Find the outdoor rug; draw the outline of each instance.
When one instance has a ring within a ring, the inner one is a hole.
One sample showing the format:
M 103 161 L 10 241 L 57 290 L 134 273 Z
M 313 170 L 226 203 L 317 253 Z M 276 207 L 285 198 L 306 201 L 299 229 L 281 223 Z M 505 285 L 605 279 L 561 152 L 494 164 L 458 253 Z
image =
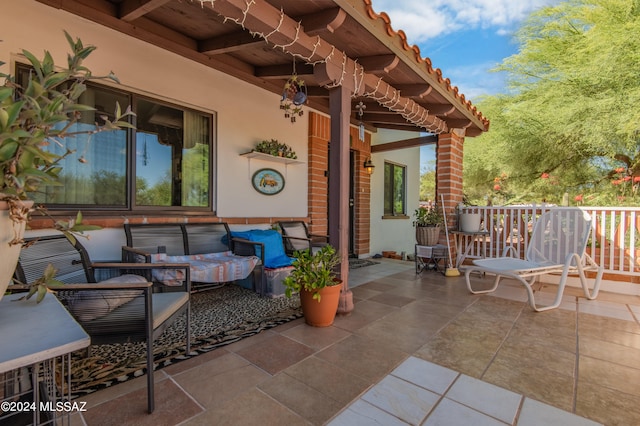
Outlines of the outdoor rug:
M 380 263 L 381 262 L 374 261 L 367 259 L 349 259 L 349 268 L 351 269 L 355 269 L 363 267 L 375 265 Z
M 191 322 L 192 346 L 190 355 L 186 357 L 184 344 L 185 314 L 172 324 L 154 343 L 155 370 L 240 340 L 289 321 L 302 317 L 299 299 L 296 295 L 290 299 L 285 297 L 269 298 L 261 297 L 255 292 L 233 284 L 230 284 L 213 290 L 191 294 Z M 144 374 L 146 366 L 145 343 L 127 343 L 123 344 L 92 345 L 88 358 L 85 350 L 72 354 L 72 397 L 78 397 L 125 381 Z

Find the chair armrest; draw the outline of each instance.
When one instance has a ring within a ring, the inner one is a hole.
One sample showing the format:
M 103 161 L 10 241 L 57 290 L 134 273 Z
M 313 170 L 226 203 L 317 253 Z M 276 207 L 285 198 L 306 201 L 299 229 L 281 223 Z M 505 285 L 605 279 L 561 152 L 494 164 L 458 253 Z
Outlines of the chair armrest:
M 151 253 L 148 252 L 141 249 L 136 248 L 127 246 L 121 246 L 122 254 L 122 262 L 131 262 L 136 256 L 140 256 L 145 258 L 145 262 L 150 262 Z
M 264 265 L 264 260 L 265 252 L 264 243 L 245 239 L 236 237 L 231 237 L 232 245 L 232 250 L 234 254 L 241 256 L 258 256 L 257 252 L 260 253 L 259 257 L 260 257 L 262 265 Z
M 47 288 L 54 291 L 63 290 L 76 290 L 74 291 L 83 290 L 116 290 L 120 289 L 125 290 L 143 290 L 152 287 L 154 283 L 148 282 L 134 282 L 132 283 L 76 283 L 60 285 L 47 285 Z
M 322 240 L 319 242 L 323 242 L 328 243 L 329 241 L 329 237 L 328 235 L 310 234 L 311 241 L 312 240 Z
M 282 235 L 283 241 L 288 240 L 306 241 L 308 243 L 309 249 L 310 251 L 312 248 L 312 239 L 310 238 L 297 237 Z
M 127 262 L 117 263 L 119 262 L 95 262 L 90 265 L 92 269 L 115 269 L 122 270 L 126 273 L 131 273 L 135 274 L 135 271 L 148 271 L 143 275 L 146 279 L 151 281 L 151 271 L 155 269 L 180 269 L 184 270 L 184 284 L 183 284 L 185 291 L 190 292 L 191 290 L 190 267 L 190 263 L 151 263 L 149 258 L 149 261 L 145 263 Z M 155 285 L 165 287 L 163 283 L 159 282 Z M 170 288 L 180 288 L 177 286 L 165 286 Z

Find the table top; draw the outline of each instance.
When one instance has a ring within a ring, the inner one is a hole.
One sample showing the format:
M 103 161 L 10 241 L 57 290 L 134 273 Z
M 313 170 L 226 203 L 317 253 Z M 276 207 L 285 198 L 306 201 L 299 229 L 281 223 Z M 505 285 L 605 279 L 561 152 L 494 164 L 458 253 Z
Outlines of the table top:
M 35 294 L 30 300 L 15 301 L 25 294 L 4 295 L 0 303 L 0 338 L 2 342 L 0 346 L 0 373 L 30 365 L 87 347 L 90 343 L 90 337 L 74 319 L 53 294 L 48 294 L 38 305 Z

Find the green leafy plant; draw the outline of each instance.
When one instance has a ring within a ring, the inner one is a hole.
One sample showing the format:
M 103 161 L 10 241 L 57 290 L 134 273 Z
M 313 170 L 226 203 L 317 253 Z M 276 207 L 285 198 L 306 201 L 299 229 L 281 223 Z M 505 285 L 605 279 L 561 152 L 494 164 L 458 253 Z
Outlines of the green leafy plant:
M 443 224 L 443 216 L 439 209 L 438 205 L 436 203 L 433 207 L 429 208 L 424 207 L 420 207 L 414 211 L 415 221 L 414 219 L 413 225 L 418 227 L 425 226 L 435 226 Z
M 320 290 L 328 286 L 339 285 L 335 268 L 341 261 L 340 254 L 330 245 L 326 245 L 315 253 L 311 253 L 309 249 L 294 252 L 294 260 L 292 264 L 294 268 L 290 275 L 283 280 L 283 284 L 285 287 L 285 296 L 290 297 L 295 293 L 305 290 L 313 293 L 313 298 L 319 302 L 321 299 Z
M 66 32 L 64 32 L 72 52 L 67 56 L 67 68 L 57 68 L 50 53 L 46 50 L 42 61 L 24 49 L 22 53 L 33 68 L 25 85 L 20 85 L 12 75 L 0 72 L 0 78 L 4 78 L 4 83 L 0 88 L 0 201 L 8 202 L 12 221 L 28 221 L 30 209 L 19 201 L 29 199 L 29 194 L 38 191 L 41 185 L 60 185 L 59 176 L 62 169 L 61 161 L 74 152 L 65 146 L 65 138 L 87 134 L 89 141 L 92 135 L 100 132 L 133 127 L 126 119 L 133 114 L 129 107 L 123 112 L 118 104 L 112 121 L 107 115 L 100 115 L 101 122 L 89 130 L 74 131 L 74 125 L 80 121 L 84 112 L 95 111 L 94 107 L 82 104 L 79 100 L 87 88 L 86 82 L 90 80 L 107 80 L 118 81 L 113 72 L 106 76 L 93 76 L 90 70 L 82 65 L 83 61 L 95 50 L 96 46 L 84 46 L 80 39 L 75 40 Z M 49 151 L 47 147 L 54 144 L 63 147 L 67 151 L 61 155 Z M 80 162 L 86 161 L 82 156 Z
M 295 152 L 291 147 L 283 143 L 279 143 L 275 138 L 270 140 L 264 140 L 259 143 L 254 149 L 254 151 L 271 155 L 294 159 L 297 159 L 297 156 Z
M 82 63 L 97 47 L 84 45 L 79 38 L 75 40 L 66 32 L 64 33 L 72 52 L 68 54 L 66 68 L 57 67 L 50 53 L 46 50 L 41 61 L 28 51 L 21 51 L 32 67 L 26 83 L 20 84 L 12 75 L 0 72 L 0 78 L 5 79 L 0 89 L 0 201 L 8 204 L 10 219 L 16 223 L 28 222 L 32 213 L 36 211 L 52 219 L 54 228 L 62 232 L 73 242 L 76 235 L 101 227 L 82 224 L 82 213 L 78 213 L 75 219 L 65 221 L 53 219 L 44 207 L 25 203 L 31 193 L 37 192 L 42 185 L 60 185 L 61 161 L 74 152 L 65 145 L 66 138 L 84 135 L 90 143 L 92 135 L 101 132 L 133 127 L 126 119 L 133 114 L 129 107 L 123 112 L 118 104 L 112 119 L 101 113 L 99 122 L 87 130 L 76 130 L 75 124 L 81 122 L 83 113 L 95 111 L 94 107 L 81 103 L 80 98 L 87 90 L 86 82 L 92 80 L 107 80 L 118 81 L 113 72 L 106 76 L 95 76 Z M 52 265 L 44 275 L 30 284 L 26 299 L 36 294 L 39 303 L 46 293 L 46 286 L 59 284 L 54 278 L 56 272 Z M 60 155 L 50 151 L 48 147 L 55 144 L 65 149 L 64 154 Z M 14 226 L 15 233 L 10 245 L 22 244 L 23 240 Z M 80 156 L 81 163 L 87 161 Z

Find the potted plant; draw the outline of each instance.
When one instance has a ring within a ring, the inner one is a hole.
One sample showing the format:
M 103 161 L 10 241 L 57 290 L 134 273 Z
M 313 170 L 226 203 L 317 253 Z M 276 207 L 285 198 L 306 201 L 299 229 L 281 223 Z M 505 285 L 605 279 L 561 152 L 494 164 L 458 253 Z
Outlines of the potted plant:
M 337 279 L 335 268 L 341 261 L 340 256 L 332 245 L 325 245 L 313 254 L 309 249 L 294 252 L 293 270 L 283 281 L 286 296 L 290 297 L 295 293 L 299 293 L 303 312 L 306 323 L 313 326 L 322 327 L 330 326 L 333 322 L 336 315 L 342 286 L 342 282 Z
M 432 207 L 426 207 L 420 206 L 414 213 L 415 219 L 413 224 L 416 228 L 416 240 L 419 245 L 430 246 L 436 245 L 438 242 L 440 231 L 440 227 L 443 223 L 443 216 L 436 202 Z
M 75 131 L 73 125 L 81 120 L 83 112 L 94 111 L 93 107 L 82 104 L 79 99 L 86 90 L 86 80 L 119 80 L 112 74 L 100 77 L 93 76 L 90 70 L 83 66 L 83 61 L 95 50 L 95 46 L 84 46 L 79 39 L 74 41 L 70 35 L 64 32 L 72 52 L 67 56 L 68 62 L 66 69 L 57 67 L 50 53 L 46 50 L 42 61 L 24 49 L 23 54 L 33 68 L 26 84 L 19 85 L 14 76 L 0 72 L 0 78 L 5 78 L 0 90 L 0 256 L 3 260 L 0 266 L 0 299 L 4 294 L 15 269 L 22 244 L 23 232 L 33 210 L 33 203 L 29 202 L 29 195 L 39 190 L 41 185 L 60 185 L 59 176 L 62 169 L 60 162 L 74 151 L 66 150 L 66 154 L 58 155 L 51 152 L 46 147 L 55 144 L 65 147 L 65 138 L 83 134 L 89 136 L 99 132 L 133 126 L 124 120 L 133 113 L 127 108 L 123 113 L 117 105 L 113 121 L 104 115 L 99 118 L 103 121 L 86 131 Z M 79 213 L 75 221 L 54 223 L 54 227 L 66 233 L 91 229 L 81 225 L 82 217 Z M 39 287 L 39 300 L 43 297 L 46 290 L 43 285 Z M 34 209 L 46 214 L 45 210 L 39 206 Z

